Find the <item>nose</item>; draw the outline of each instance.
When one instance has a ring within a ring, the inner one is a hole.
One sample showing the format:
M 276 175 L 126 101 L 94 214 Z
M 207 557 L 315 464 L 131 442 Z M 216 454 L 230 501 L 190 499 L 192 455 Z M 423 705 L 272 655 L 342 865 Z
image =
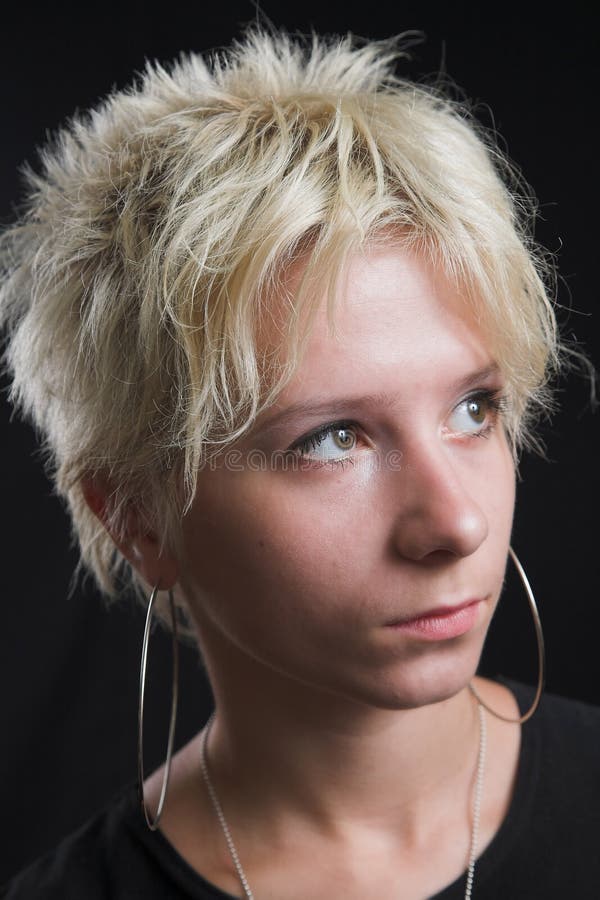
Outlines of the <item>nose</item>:
M 481 474 L 473 475 L 452 458 L 452 453 L 443 446 L 438 445 L 424 453 L 423 448 L 405 455 L 405 464 L 400 473 L 401 498 L 396 508 L 394 532 L 395 547 L 403 557 L 417 561 L 438 558 L 440 551 L 460 558 L 474 553 L 488 535 L 487 517 L 473 495 L 474 486 L 482 485 Z M 397 486 L 394 495 L 398 497 Z

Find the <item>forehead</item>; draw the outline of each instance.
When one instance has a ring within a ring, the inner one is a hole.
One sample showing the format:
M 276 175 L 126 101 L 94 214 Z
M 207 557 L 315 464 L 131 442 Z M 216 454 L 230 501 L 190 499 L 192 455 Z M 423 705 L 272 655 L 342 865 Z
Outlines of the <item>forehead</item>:
M 334 315 L 334 332 L 330 330 L 325 292 L 317 299 L 317 308 L 304 353 L 290 381 L 279 397 L 281 404 L 302 394 L 320 393 L 339 384 L 359 388 L 368 380 L 377 391 L 376 380 L 390 377 L 407 384 L 423 378 L 424 372 L 443 377 L 446 369 L 459 376 L 462 368 L 483 368 L 492 361 L 491 348 L 478 322 L 476 312 L 463 291 L 424 255 L 393 245 L 387 247 L 362 251 L 351 256 L 339 284 Z M 303 263 L 298 263 L 286 274 L 285 291 L 291 302 L 303 275 Z

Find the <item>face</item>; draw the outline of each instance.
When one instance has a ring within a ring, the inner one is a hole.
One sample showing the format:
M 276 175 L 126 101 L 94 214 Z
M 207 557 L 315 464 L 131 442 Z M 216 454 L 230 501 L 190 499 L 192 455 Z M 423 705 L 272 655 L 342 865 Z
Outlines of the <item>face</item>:
M 202 470 L 193 507 L 185 520 L 181 576 L 211 675 L 267 672 L 271 683 L 283 681 L 385 708 L 406 708 L 450 697 L 468 682 L 476 670 L 485 634 L 502 587 L 514 506 L 514 466 L 502 423 L 503 380 L 487 343 L 457 290 L 419 256 L 392 247 L 354 256 L 336 316 L 337 336 L 329 335 L 324 297 L 306 351 L 292 381 L 236 447 L 239 455 L 225 457 L 217 467 Z M 455 616 L 422 618 L 426 612 L 471 604 Z M 290 289 L 301 273 L 290 272 Z

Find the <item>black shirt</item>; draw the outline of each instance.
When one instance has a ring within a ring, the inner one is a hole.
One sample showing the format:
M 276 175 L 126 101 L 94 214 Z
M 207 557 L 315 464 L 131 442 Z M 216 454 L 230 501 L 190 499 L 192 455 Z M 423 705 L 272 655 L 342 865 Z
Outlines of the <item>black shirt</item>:
M 546 694 L 532 719 L 522 726 L 521 752 L 514 793 L 507 816 L 496 835 L 476 863 L 472 900 L 598 900 L 600 896 L 600 708 Z M 142 818 L 135 785 L 129 785 L 101 812 L 51 852 L 25 870 L 0 891 L 5 900 L 213 900 L 232 900 L 230 896 L 202 878 L 182 859 L 160 831 L 150 832 Z M 513 681 L 503 680 L 516 696 L 522 713 L 530 706 L 534 690 Z M 430 900 L 464 900 L 465 877 L 461 877 Z

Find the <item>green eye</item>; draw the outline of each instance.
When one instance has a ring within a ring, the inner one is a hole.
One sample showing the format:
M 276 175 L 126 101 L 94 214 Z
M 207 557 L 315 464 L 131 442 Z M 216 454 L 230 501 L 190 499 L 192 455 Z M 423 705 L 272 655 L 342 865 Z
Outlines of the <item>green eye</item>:
M 450 430 L 458 434 L 469 435 L 478 435 L 487 434 L 493 427 L 498 417 L 505 405 L 505 400 L 498 392 L 484 391 L 466 398 L 455 407 L 450 415 L 448 423 Z
M 303 440 L 295 444 L 291 449 L 301 456 L 309 456 L 317 460 L 333 462 L 342 461 L 335 454 L 341 451 L 347 453 L 355 449 L 358 442 L 357 429 L 350 422 L 341 422 L 326 425 L 311 434 L 307 435 Z
M 480 399 L 472 399 L 467 402 L 467 410 L 472 420 L 479 425 L 484 423 L 488 409 L 489 404 Z
M 332 433 L 334 440 L 342 450 L 346 450 L 351 449 L 356 439 L 352 432 L 345 428 L 336 428 Z

